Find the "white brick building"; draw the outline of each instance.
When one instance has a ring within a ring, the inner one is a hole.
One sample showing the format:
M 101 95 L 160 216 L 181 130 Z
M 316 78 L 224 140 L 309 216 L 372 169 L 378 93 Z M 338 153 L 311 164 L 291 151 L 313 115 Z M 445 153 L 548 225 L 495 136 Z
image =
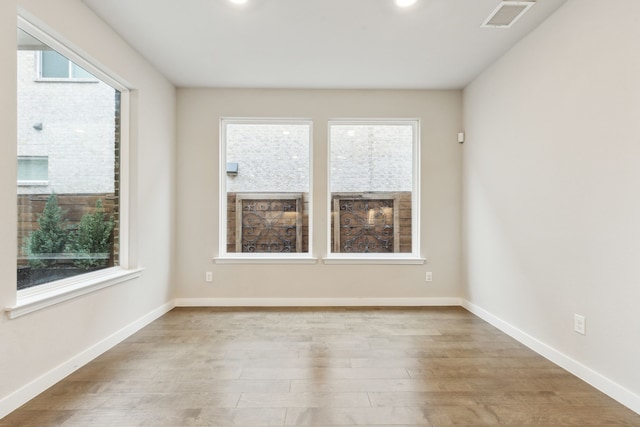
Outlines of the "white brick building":
M 309 190 L 309 141 L 308 128 L 304 125 L 257 125 L 245 124 L 238 126 L 231 124 L 227 126 L 226 161 L 237 164 L 237 174 L 229 174 L 227 178 L 227 192 L 305 192 Z M 412 145 L 412 127 L 407 125 L 388 125 L 375 127 L 340 125 L 332 128 L 331 173 L 331 189 L 335 192 L 368 192 L 411 191 L 413 174 Z
M 115 137 L 115 90 L 108 85 L 95 78 L 41 78 L 41 51 L 18 51 L 18 194 L 113 193 L 114 187 Z

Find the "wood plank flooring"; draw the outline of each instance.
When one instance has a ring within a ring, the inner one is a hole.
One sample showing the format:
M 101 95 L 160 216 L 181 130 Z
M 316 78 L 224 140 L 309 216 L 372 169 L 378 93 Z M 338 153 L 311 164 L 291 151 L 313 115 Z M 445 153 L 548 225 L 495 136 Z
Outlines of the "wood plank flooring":
M 617 425 L 640 426 L 639 416 L 461 308 L 341 309 L 248 309 L 176 308 L 3 419 L 0 426 L 335 426 L 481 426 L 499 424 L 519 426 L 596 426 Z

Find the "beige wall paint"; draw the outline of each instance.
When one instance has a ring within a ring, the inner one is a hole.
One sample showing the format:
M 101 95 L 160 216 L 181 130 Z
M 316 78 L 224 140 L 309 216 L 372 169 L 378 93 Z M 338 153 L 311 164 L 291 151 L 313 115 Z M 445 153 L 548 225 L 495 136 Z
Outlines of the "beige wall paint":
M 467 141 L 463 147 L 454 141 L 462 125 L 462 94 L 458 91 L 349 91 L 181 89 L 177 93 L 178 151 L 175 146 L 176 100 L 174 88 L 77 0 L 8 0 L 0 3 L 0 115 L 0 134 L 5 142 L 0 149 L 0 197 L 9 208 L 0 210 L 0 307 L 11 306 L 15 300 L 15 198 L 15 28 L 17 8 L 79 52 L 107 68 L 134 88 L 133 107 L 137 120 L 133 129 L 133 215 L 140 221 L 132 236 L 144 274 L 141 278 L 13 320 L 0 315 L 0 412 L 7 396 L 173 298 L 409 298 L 466 296 L 471 302 L 640 395 L 640 374 L 635 365 L 640 353 L 640 327 L 634 316 L 640 296 L 636 268 L 640 247 L 640 201 L 635 195 L 640 173 L 637 166 L 640 102 L 640 65 L 637 53 L 639 2 L 629 1 L 572 0 L 464 91 L 464 112 Z M 424 266 L 312 265 L 213 265 L 218 246 L 218 121 L 220 116 L 273 117 L 305 117 L 314 119 L 314 252 L 318 257 L 327 253 L 326 210 L 326 121 L 338 117 L 410 117 L 422 119 L 422 254 L 430 260 Z M 572 333 L 573 312 L 587 316 L 587 336 Z M 204 271 L 214 271 L 214 284 L 204 283 Z M 424 284 L 424 271 L 434 271 L 434 283 Z M 460 262 L 462 236 L 466 258 Z
M 3 142 L 0 146 L 0 199 L 5 204 L 12 206 L 9 201 L 16 199 L 16 165 L 17 145 L 6 141 L 17 141 L 16 81 L 17 77 L 16 67 L 10 64 L 16 64 L 16 33 L 15 29 L 16 21 L 16 7 L 13 1 L 0 2 L 0 56 L 5 66 L 0 67 L 0 95 L 4 101 L 0 103 L 0 132 Z M 15 304 L 16 264 L 16 248 L 11 246 L 10 242 L 15 243 L 17 238 L 16 221 L 16 209 L 0 209 L 0 221 L 5 225 L 0 225 L 0 308 Z M 0 362 L 5 348 L 4 344 L 0 349 Z M 4 327 L 4 318 L 0 323 L 0 328 Z
M 83 56 L 93 60 L 135 89 L 133 106 L 135 119 L 132 151 L 133 165 L 131 177 L 135 186 L 132 195 L 132 211 L 141 223 L 133 229 L 132 239 L 136 246 L 140 266 L 146 268 L 141 277 L 13 320 L 2 314 L 0 320 L 0 412 L 6 408 L 2 402 L 16 391 L 171 300 L 171 278 L 173 273 L 175 184 L 175 89 L 158 73 L 78 0 L 5 0 L 0 3 L 0 83 L 0 133 L 3 143 L 0 149 L 0 197 L 5 208 L 0 211 L 0 308 L 14 305 L 16 293 L 16 208 L 16 23 L 17 11 L 67 44 Z
M 467 134 L 463 163 L 465 263 L 468 300 L 536 339 L 640 396 L 640 323 L 637 318 L 640 289 L 638 262 L 640 258 L 640 198 L 637 191 L 640 180 L 640 2 L 629 0 L 606 2 L 595 0 L 571 0 L 464 90 L 464 121 Z M 573 333 L 573 313 L 586 316 L 587 336 Z
M 461 91 L 401 91 L 178 89 L 178 203 L 177 290 L 179 298 L 380 298 L 457 297 L 461 293 L 460 260 L 461 147 L 455 140 L 461 128 Z M 219 201 L 219 117 L 300 117 L 313 119 L 313 252 L 317 257 L 327 254 L 327 120 L 334 118 L 417 118 L 421 119 L 422 226 L 420 238 L 423 256 L 428 258 L 427 265 L 325 265 L 320 261 L 314 265 L 228 265 L 214 264 L 212 258 L 218 253 Z M 214 283 L 204 283 L 205 271 L 214 271 Z M 424 271 L 433 271 L 434 281 L 428 285 L 424 280 Z

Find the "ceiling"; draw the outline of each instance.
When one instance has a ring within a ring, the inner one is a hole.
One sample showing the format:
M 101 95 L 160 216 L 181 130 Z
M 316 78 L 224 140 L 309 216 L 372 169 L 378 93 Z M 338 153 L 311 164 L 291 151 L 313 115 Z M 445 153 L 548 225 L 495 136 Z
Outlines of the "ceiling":
M 392 0 L 252 0 L 241 6 L 222 0 L 82 0 L 178 87 L 319 88 L 444 89 L 462 88 L 562 5 L 567 0 L 540 0 L 510 28 L 480 28 L 483 22 L 499 4 L 501 0 L 421 0 L 407 9 L 398 8 Z

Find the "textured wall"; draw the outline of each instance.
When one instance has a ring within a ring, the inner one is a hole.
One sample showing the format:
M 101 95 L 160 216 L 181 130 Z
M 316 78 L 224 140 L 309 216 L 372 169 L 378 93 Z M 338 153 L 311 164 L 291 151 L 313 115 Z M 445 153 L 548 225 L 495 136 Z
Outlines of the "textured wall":
M 307 125 L 291 124 L 239 124 L 229 123 L 226 127 L 226 161 L 239 164 L 238 175 L 227 175 L 227 192 L 309 192 L 310 172 L 311 127 Z M 390 191 L 411 191 L 413 174 L 413 127 L 409 125 L 380 125 L 373 127 L 362 125 L 356 126 L 341 124 L 331 127 L 331 189 L 335 192 Z
M 412 125 L 364 126 L 335 125 L 330 128 L 330 150 L 331 192 L 394 191 L 412 191 L 413 179 L 413 129 Z
M 19 194 L 73 193 L 106 193 L 114 191 L 114 171 L 115 93 L 114 89 L 102 82 L 78 82 L 68 81 L 54 82 L 37 80 L 37 59 L 38 55 L 36 51 L 20 51 L 18 57 L 18 156 L 47 156 L 49 161 L 49 186 L 29 186 L 19 185 L 18 190 Z M 42 130 L 36 130 L 33 126 L 37 123 L 42 123 Z
M 309 192 L 310 170 L 311 129 L 310 125 L 294 124 L 289 125 L 273 124 L 228 124 L 226 128 L 226 156 L 227 162 L 237 162 L 239 168 L 237 176 L 227 175 L 227 192 Z

